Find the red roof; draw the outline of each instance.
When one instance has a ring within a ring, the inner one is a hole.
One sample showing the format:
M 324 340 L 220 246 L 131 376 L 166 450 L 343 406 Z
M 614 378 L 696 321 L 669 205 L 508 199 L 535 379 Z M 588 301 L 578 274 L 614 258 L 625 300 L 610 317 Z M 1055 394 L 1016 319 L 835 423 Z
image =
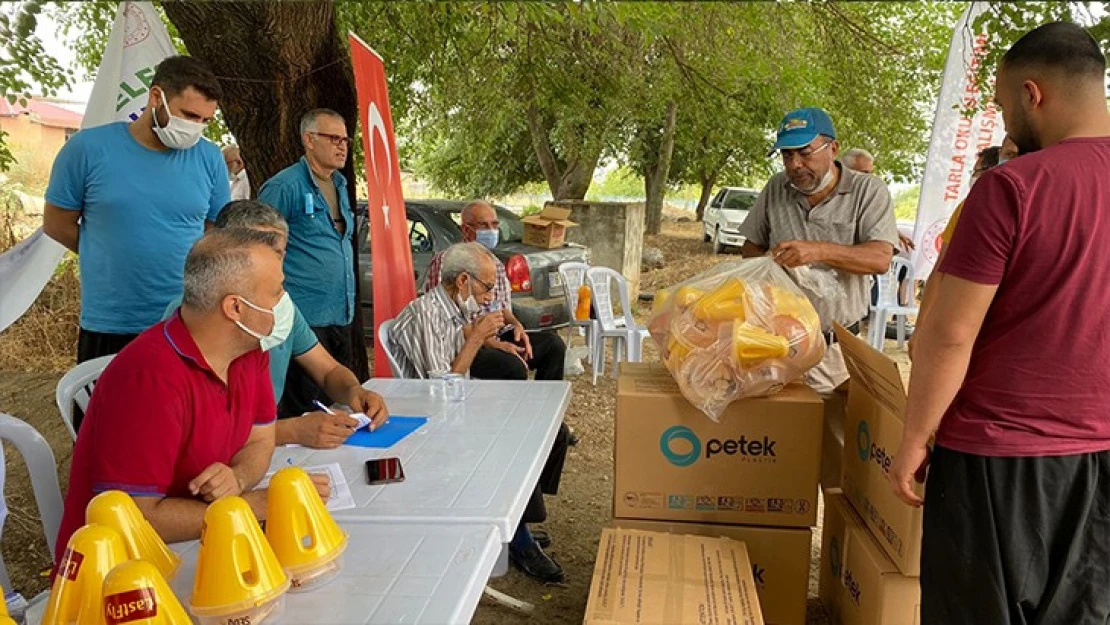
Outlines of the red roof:
M 84 116 L 51 103 L 33 99 L 28 99 L 25 106 L 21 106 L 18 101 L 14 104 L 10 104 L 6 98 L 0 98 L 0 117 L 12 117 L 23 114 L 31 115 L 32 120 L 43 125 L 78 130 Z

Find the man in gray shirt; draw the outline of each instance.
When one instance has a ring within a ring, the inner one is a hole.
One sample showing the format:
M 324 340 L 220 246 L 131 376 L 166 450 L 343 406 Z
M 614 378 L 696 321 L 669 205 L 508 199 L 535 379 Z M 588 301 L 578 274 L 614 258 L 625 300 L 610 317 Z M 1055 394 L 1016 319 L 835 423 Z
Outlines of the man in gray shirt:
M 899 241 L 891 197 L 884 183 L 876 177 L 855 172 L 837 163 L 838 147 L 834 126 L 826 112 L 818 108 L 803 108 L 787 114 L 779 127 L 774 150 L 780 152 L 785 170 L 775 175 L 768 181 L 740 230 L 746 240 L 740 252 L 746 257 L 761 256 L 769 252 L 780 265 L 790 268 L 806 265 L 833 273 L 839 287 L 837 295 L 814 303 L 819 312 L 830 348 L 823 361 L 806 375 L 806 382 L 819 393 L 828 394 L 848 378 L 842 355 L 831 329 L 835 321 L 857 333 L 860 321 L 869 314 L 869 275 L 887 272 Z

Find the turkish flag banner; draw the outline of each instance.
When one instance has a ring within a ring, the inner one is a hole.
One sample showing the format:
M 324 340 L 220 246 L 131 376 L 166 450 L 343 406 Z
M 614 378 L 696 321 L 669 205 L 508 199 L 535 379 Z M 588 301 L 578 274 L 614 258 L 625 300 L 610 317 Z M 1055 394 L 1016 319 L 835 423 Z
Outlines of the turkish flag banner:
M 369 233 L 373 280 L 374 337 L 377 344 L 381 322 L 393 319 L 416 295 L 414 273 L 394 130 L 390 109 L 385 71 L 381 57 L 354 34 L 348 34 L 358 98 L 368 193 Z M 375 350 L 375 377 L 391 377 L 391 372 L 382 350 Z

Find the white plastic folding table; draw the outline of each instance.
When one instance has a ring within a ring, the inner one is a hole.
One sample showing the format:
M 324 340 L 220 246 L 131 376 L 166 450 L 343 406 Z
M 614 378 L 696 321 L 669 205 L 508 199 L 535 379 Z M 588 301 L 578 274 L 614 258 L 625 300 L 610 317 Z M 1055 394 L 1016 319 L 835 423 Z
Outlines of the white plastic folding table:
M 350 536 L 343 569 L 338 577 L 324 586 L 306 592 L 286 594 L 285 612 L 279 623 L 316 623 L 324 625 L 411 624 L 441 625 L 470 622 L 500 550 L 499 537 L 495 527 L 477 525 L 450 527 L 441 525 L 340 523 Z M 170 585 L 187 609 L 195 574 L 198 542 L 191 542 L 172 545 L 182 557 L 182 566 Z
M 498 528 L 503 543 L 510 542 L 548 456 L 572 395 L 569 382 L 466 381 L 466 401 L 449 402 L 433 397 L 429 391 L 436 382 L 420 380 L 391 380 L 373 379 L 365 387 L 384 395 L 391 415 L 427 416 L 429 422 L 387 450 L 345 446 L 330 451 L 286 446 L 275 451 L 272 470 L 291 464 L 306 466 L 339 463 L 352 492 L 357 508 L 334 512 L 335 519 L 346 521 L 492 525 Z M 365 460 L 400 456 L 406 477 L 403 483 L 368 486 L 365 477 Z

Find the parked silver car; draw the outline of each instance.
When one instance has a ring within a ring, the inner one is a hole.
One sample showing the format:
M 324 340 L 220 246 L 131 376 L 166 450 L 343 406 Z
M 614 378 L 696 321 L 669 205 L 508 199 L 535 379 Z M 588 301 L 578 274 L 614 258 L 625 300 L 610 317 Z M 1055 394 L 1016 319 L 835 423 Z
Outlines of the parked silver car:
M 513 313 L 527 329 L 543 329 L 564 327 L 569 321 L 564 305 L 562 284 L 558 271 L 558 266 L 565 262 L 587 262 L 587 248 L 573 244 L 550 250 L 521 244 L 524 229 L 520 217 L 503 207 L 495 207 L 500 221 L 500 243 L 493 251 L 505 266 L 512 290 Z M 417 292 L 423 287 L 430 262 L 435 254 L 463 240 L 459 222 L 465 202 L 445 200 L 407 200 L 405 204 Z M 364 319 L 373 319 L 373 281 L 366 204 L 360 203 L 357 212 L 361 299 Z

